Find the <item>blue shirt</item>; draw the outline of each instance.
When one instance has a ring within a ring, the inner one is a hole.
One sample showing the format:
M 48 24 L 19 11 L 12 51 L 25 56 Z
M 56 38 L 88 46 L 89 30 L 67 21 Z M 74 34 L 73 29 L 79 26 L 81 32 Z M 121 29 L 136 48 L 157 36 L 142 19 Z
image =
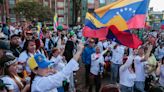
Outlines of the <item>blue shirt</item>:
M 91 63 L 91 56 L 94 52 L 95 54 L 95 48 L 87 46 L 84 50 L 82 54 L 82 59 L 84 63 L 85 64 L 90 65 Z

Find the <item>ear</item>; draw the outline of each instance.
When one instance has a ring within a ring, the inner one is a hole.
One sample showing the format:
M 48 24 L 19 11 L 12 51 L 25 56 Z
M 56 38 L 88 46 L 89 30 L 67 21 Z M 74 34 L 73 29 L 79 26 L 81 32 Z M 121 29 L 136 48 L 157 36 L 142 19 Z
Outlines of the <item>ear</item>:
M 37 75 L 37 72 L 39 72 L 35 69 L 31 71 L 33 72 L 33 73 Z

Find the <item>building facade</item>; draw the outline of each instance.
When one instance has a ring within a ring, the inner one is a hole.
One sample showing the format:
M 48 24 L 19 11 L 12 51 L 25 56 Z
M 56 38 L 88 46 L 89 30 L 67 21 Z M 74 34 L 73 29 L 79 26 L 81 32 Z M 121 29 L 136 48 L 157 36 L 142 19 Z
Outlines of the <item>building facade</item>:
M 75 15 L 74 11 L 76 11 L 73 9 L 77 7 L 73 7 L 73 4 L 76 4 L 72 1 L 74 0 L 27 0 L 30 2 L 35 1 L 41 3 L 45 6 L 49 6 L 56 14 L 57 12 L 58 18 L 59 25 L 60 24 L 72 25 L 74 20 L 75 20 Z M 83 24 L 85 20 L 86 11 L 87 12 L 91 10 L 92 12 L 93 10 L 108 4 L 113 2 L 117 0 L 81 0 L 81 2 L 79 6 L 80 8 L 80 14 L 78 14 L 78 20 L 76 20 L 80 23 L 78 24 Z M 5 1 L 4 4 L 3 4 L 5 8 L 3 9 L 2 5 L 0 8 L 0 22 L 5 21 L 6 21 L 6 18 L 10 20 L 10 22 L 13 22 L 20 21 L 20 17 L 19 19 L 15 14 L 13 9 L 16 4 L 17 3 L 25 0 L 3 0 Z M 1 14 L 3 13 L 3 10 L 5 14 Z M 2 16 L 3 15 L 5 16 Z
M 54 4 L 56 4 L 54 8 L 55 8 L 55 14 L 56 12 L 58 16 L 58 20 L 59 24 L 64 24 L 68 25 L 68 19 L 69 11 L 68 11 L 70 8 L 69 4 L 70 6 L 70 1 L 72 0 L 56 0 L 56 3 Z
M 149 26 L 152 26 L 152 29 L 156 30 L 160 29 L 161 25 L 161 23 L 164 19 L 164 11 L 153 11 L 153 8 L 150 8 L 150 10 L 148 12 L 147 22 L 151 25 Z
M 26 1 L 24 0 L 3 0 L 3 6 L 0 7 L 0 22 L 6 22 L 8 19 L 10 22 L 14 22 L 21 21 L 21 19 L 19 17 L 18 18 L 14 12 L 13 8 L 15 7 L 16 3 L 23 1 Z M 43 4 L 43 6 L 49 6 L 55 13 L 55 1 L 57 0 L 28 0 L 29 2 L 33 2 L 33 1 Z
M 82 0 L 82 4 L 81 2 L 82 6 L 82 10 L 80 11 L 82 11 L 81 18 L 81 23 L 84 23 L 85 22 L 85 18 L 86 12 L 91 11 L 89 12 L 95 11 L 93 10 L 109 4 L 118 0 Z

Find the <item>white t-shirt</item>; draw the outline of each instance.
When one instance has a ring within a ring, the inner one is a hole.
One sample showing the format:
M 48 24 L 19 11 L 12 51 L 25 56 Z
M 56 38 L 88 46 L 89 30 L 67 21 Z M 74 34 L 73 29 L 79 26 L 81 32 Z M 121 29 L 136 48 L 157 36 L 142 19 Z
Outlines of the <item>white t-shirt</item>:
M 145 81 L 145 73 L 144 66 L 144 62 L 141 62 L 142 58 L 143 57 L 137 56 L 134 58 L 135 72 L 136 76 L 136 80 L 134 81 L 143 81 L 141 82 Z
M 18 62 L 22 63 L 26 63 L 26 67 L 25 67 L 27 72 L 31 73 L 30 67 L 28 66 L 27 62 L 28 58 L 32 57 L 34 55 L 30 53 L 28 55 L 26 51 L 24 51 L 19 55 Z
M 161 65 L 160 70 L 160 75 L 159 82 L 162 87 L 164 87 L 164 65 Z
M 62 86 L 62 84 L 63 80 L 64 80 L 69 76 L 71 75 L 73 71 L 77 71 L 79 68 L 79 64 L 73 59 L 69 60 L 71 61 L 65 66 L 67 67 L 64 67 L 62 71 L 58 72 L 58 73 L 43 77 L 41 76 L 36 76 L 33 81 L 32 84 L 32 92 L 58 92 L 57 89 L 57 88 Z
M 100 71 L 100 65 L 98 64 L 104 65 L 104 58 L 102 54 L 98 54 L 94 53 L 91 55 L 91 65 L 90 72 L 95 75 L 99 75 L 98 74 Z
M 17 85 L 13 79 L 8 76 L 3 77 L 1 78 L 5 84 L 9 84 L 11 85 L 6 85 L 7 89 L 9 90 L 13 90 L 13 92 L 20 92 L 18 85 Z
M 135 73 L 131 73 L 129 70 L 129 67 L 130 69 L 132 62 L 133 64 L 133 56 L 129 56 L 128 59 L 125 64 L 122 65 L 119 70 L 119 74 L 121 75 L 120 80 L 120 84 L 128 87 L 133 87 L 136 76 Z
M 112 57 L 111 61 L 115 64 L 122 64 L 124 62 L 122 62 L 124 54 L 124 51 L 125 47 L 121 46 L 119 46 L 115 49 L 111 49 L 112 51 Z

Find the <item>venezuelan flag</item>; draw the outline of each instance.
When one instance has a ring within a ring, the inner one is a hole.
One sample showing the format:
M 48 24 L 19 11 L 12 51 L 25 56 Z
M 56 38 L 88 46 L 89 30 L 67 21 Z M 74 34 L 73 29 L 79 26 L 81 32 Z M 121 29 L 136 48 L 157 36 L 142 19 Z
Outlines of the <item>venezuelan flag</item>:
M 123 45 L 131 48 L 138 48 L 141 44 L 142 46 L 142 42 L 135 34 L 131 34 L 130 32 L 121 31 L 114 25 L 109 26 L 111 27 L 106 27 L 95 30 L 92 29 L 86 26 L 82 29 L 84 30 L 83 32 L 83 36 L 88 37 L 97 38 L 101 39 L 106 38 L 111 39 L 111 40 Z
M 99 8 L 94 11 L 93 15 L 95 18 L 96 19 L 101 23 L 107 25 L 111 19 L 115 18 L 114 17 L 119 15 L 120 16 L 125 20 L 128 26 L 128 29 L 135 28 L 144 28 L 145 24 L 145 20 L 147 11 L 148 10 L 149 0 L 119 0 L 113 3 L 108 5 L 101 8 Z M 85 24 L 90 27 L 89 24 L 90 23 L 92 29 L 95 28 L 93 29 L 99 28 L 98 24 L 94 23 L 93 22 L 91 19 L 87 18 L 88 15 L 86 15 L 86 22 Z M 122 24 L 122 21 L 118 22 L 118 23 Z
M 100 28 L 107 27 L 111 25 L 115 25 L 118 27 L 116 28 L 120 28 L 118 29 L 123 31 L 128 29 L 127 23 L 126 22 L 122 17 L 118 15 L 114 17 L 109 21 L 105 24 L 102 23 L 98 20 L 91 14 L 90 13 L 86 13 L 86 17 L 85 26 L 87 26 L 91 28 L 91 29 L 95 29 Z M 121 26 L 120 24 L 121 21 Z
M 101 39 L 102 38 L 106 37 L 121 44 L 131 48 L 136 48 L 143 43 L 142 42 L 136 35 L 129 33 L 131 32 L 125 32 L 129 30 L 129 29 L 136 28 L 144 28 L 145 26 L 145 21 L 147 10 L 148 10 L 149 0 L 120 0 L 118 1 L 103 7 L 95 10 L 93 14 L 87 13 L 86 16 L 85 26 L 83 30 L 83 35 L 87 37 L 92 37 Z

